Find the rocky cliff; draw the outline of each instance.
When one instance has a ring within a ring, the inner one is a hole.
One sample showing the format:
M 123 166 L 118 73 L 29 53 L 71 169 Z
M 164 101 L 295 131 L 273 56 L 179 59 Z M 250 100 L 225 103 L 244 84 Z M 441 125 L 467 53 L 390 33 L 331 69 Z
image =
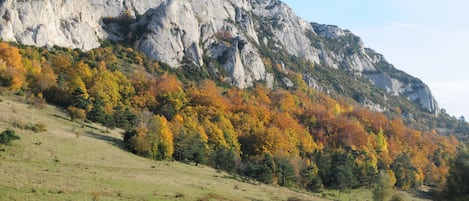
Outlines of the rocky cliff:
M 390 96 L 404 96 L 424 110 L 433 113 L 438 113 L 438 106 L 427 86 L 419 80 L 399 71 L 386 61 L 383 56 L 365 47 L 361 39 L 347 30 L 343 30 L 335 26 L 310 23 L 298 17 L 287 5 L 277 0 L 46 0 L 2 0 L 0 4 L 0 36 L 3 40 L 44 47 L 60 46 L 87 50 L 100 46 L 100 40 L 127 40 L 129 34 L 136 36 L 135 47 L 152 58 L 178 68 L 188 63 L 199 68 L 210 68 L 210 61 L 217 61 L 226 75 L 226 82 L 242 88 L 250 87 L 257 81 L 263 81 L 270 87 L 283 85 L 294 87 L 293 78 L 289 77 L 288 70 L 295 70 L 295 63 L 287 62 L 283 58 L 293 58 L 307 61 L 313 65 L 299 72 L 308 85 L 327 92 L 334 90 L 320 82 L 313 76 L 314 66 L 323 66 L 343 71 L 349 76 L 366 78 L 367 82 L 383 90 Z M 387 104 L 370 100 L 366 97 L 354 98 L 366 105 L 371 101 L 373 105 L 380 105 L 385 110 Z M 266 64 L 265 59 L 269 59 L 280 65 L 284 72 L 278 72 Z M 117 19 L 126 18 L 129 25 L 124 27 L 116 21 L 105 19 Z M 338 86 L 339 89 L 347 86 Z

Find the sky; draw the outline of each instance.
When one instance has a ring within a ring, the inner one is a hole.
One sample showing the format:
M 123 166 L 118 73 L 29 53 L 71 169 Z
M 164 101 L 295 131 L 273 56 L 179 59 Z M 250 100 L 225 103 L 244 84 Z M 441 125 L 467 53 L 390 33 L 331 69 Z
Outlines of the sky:
M 387 61 L 391 63 L 396 67 L 420 79 L 429 86 L 440 107 L 445 109 L 451 115 L 458 117 L 462 116 L 469 117 L 469 11 L 469 1 L 465 0 L 281 0 L 288 5 L 301 17 L 311 22 L 336 25 L 344 29 L 348 29 L 361 38 L 366 46 L 384 55 Z

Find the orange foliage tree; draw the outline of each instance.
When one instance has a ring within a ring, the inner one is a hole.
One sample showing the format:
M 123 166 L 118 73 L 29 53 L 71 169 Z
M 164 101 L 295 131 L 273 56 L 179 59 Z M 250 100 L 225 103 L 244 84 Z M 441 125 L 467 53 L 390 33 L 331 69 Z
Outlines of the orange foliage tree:
M 4 42 L 0 42 L 0 85 L 7 87 L 15 91 L 21 88 L 25 80 L 26 70 L 23 65 L 22 61 L 22 57 L 20 53 L 18 48 L 11 46 Z

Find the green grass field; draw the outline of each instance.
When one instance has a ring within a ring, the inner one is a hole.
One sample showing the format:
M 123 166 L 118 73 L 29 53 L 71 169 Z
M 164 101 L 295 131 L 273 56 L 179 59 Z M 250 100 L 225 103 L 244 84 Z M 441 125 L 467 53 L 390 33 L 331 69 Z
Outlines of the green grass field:
M 196 166 L 175 162 L 155 161 L 137 156 L 126 151 L 122 148 L 121 131 L 115 129 L 109 133 L 101 132 L 105 129 L 98 125 L 88 123 L 85 128 L 81 128 L 80 124 L 69 121 L 67 115 L 56 107 L 48 106 L 42 109 L 38 109 L 25 104 L 22 97 L 10 96 L 0 96 L 0 132 L 8 128 L 14 129 L 21 139 L 13 142 L 12 146 L 2 146 L 0 153 L 0 200 L 146 200 L 277 200 L 286 200 L 296 198 L 300 200 L 322 200 L 310 194 L 295 192 L 289 189 L 265 185 L 245 183 L 229 178 L 228 174 L 220 172 L 208 167 Z M 14 128 L 15 125 L 42 124 L 46 126 L 47 131 L 38 133 L 26 129 Z
M 104 133 L 104 128 L 96 124 L 88 124 L 83 128 L 77 123 L 70 121 L 65 113 L 56 107 L 50 106 L 40 109 L 24 104 L 24 98 L 15 96 L 0 96 L 0 132 L 8 128 L 14 129 L 21 139 L 13 142 L 12 146 L 0 146 L 0 200 L 17 200 L 21 201 L 36 200 L 184 200 L 192 201 L 227 200 L 239 201 L 248 200 L 328 200 L 321 197 L 325 196 L 331 199 L 339 199 L 337 192 L 332 190 L 316 195 L 268 185 L 241 182 L 234 179 L 230 179 L 230 175 L 204 166 L 196 166 L 177 162 L 161 161 L 155 161 L 137 156 L 123 149 L 120 130 L 113 130 L 108 133 Z M 371 194 L 369 190 L 355 190 L 348 193 L 342 193 L 339 200 L 371 200 Z M 36 133 L 29 129 L 17 128 L 37 124 L 45 125 L 47 131 Z

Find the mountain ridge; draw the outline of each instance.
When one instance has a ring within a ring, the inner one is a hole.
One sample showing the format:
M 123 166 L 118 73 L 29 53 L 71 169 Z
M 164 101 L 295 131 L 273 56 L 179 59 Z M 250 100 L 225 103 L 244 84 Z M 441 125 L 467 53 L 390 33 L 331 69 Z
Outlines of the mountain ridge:
M 174 68 L 178 68 L 188 63 L 196 68 L 204 68 L 222 77 L 222 81 L 241 88 L 251 87 L 258 81 L 264 82 L 270 87 L 295 87 L 290 71 L 302 74 L 303 80 L 311 86 L 324 91 L 350 91 L 352 98 L 373 110 L 384 111 L 391 110 L 385 96 L 381 101 L 373 100 L 365 94 L 375 93 L 371 91 L 357 92 L 357 89 L 349 89 L 344 85 L 325 86 L 313 72 L 316 66 L 323 66 L 344 71 L 351 77 L 363 77 L 372 84 L 385 92 L 386 96 L 401 96 L 410 101 L 423 111 L 433 114 L 439 114 L 439 108 L 427 85 L 418 79 L 396 69 L 379 54 L 365 47 L 360 38 L 351 32 L 332 25 L 325 25 L 310 23 L 299 17 L 285 4 L 277 0 L 236 0 L 172 1 L 152 0 L 145 1 L 125 0 L 98 0 L 80 1 L 76 0 L 58 1 L 18 1 L 7 0 L 0 2 L 0 36 L 3 40 L 44 47 L 60 46 L 87 50 L 98 47 L 103 39 L 122 41 L 128 40 L 130 34 L 137 38 L 132 43 L 149 57 L 168 64 Z M 304 60 L 310 63 L 301 70 L 297 69 L 296 63 L 288 62 L 283 58 Z M 218 67 L 210 62 L 204 62 L 204 58 L 218 61 Z M 122 25 L 118 20 L 122 18 L 127 19 L 128 25 Z M 271 61 L 272 66 L 266 65 L 266 59 Z M 280 64 L 281 70 L 272 67 Z M 103 19 L 118 19 L 109 21 Z
M 281 1 L 224 1 L 220 0 L 186 1 L 165 1 L 139 14 L 130 1 L 83 1 L 83 6 L 73 0 L 65 1 L 33 1 L 9 2 L 15 8 L 1 7 L 0 11 L 9 10 L 6 20 L 19 15 L 15 20 L 24 24 L 14 24 L 17 29 L 28 23 L 35 26 L 18 33 L 19 39 L 43 39 L 51 45 L 36 47 L 17 42 L 0 42 L 0 92 L 20 95 L 32 107 L 43 108 L 47 101 L 66 109 L 70 119 L 83 125 L 89 121 L 102 123 L 106 131 L 115 127 L 122 128 L 125 150 L 156 160 L 174 160 L 206 165 L 267 183 L 319 192 L 323 189 L 345 189 L 366 187 L 373 183 L 380 170 L 385 170 L 396 179 L 395 186 L 400 189 L 416 188 L 421 185 L 443 186 L 451 159 L 460 141 L 468 138 L 469 124 L 450 116 L 442 110 L 440 115 L 425 107 L 434 104 L 431 93 L 423 82 L 397 69 L 386 61 L 383 56 L 365 47 L 359 37 L 336 26 L 310 23 L 299 18 Z M 91 26 L 82 22 L 83 17 L 98 19 L 98 27 L 106 38 L 102 40 L 94 33 L 101 46 L 90 51 L 57 46 L 46 38 L 55 34 L 41 34 L 41 29 L 59 31 L 54 36 L 68 36 L 72 44 L 80 44 L 80 40 L 73 40 L 72 34 L 81 36 L 78 28 L 71 32 L 71 27 Z M 34 13 L 23 12 L 48 7 L 52 10 L 70 6 L 99 9 L 61 16 L 39 9 L 37 16 L 50 16 L 50 23 L 35 25 Z M 108 6 L 115 7 L 115 16 L 96 12 Z M 36 129 L 34 124 L 18 122 L 11 125 L 26 129 Z M 360 106 L 358 102 L 367 107 L 381 112 L 374 112 Z M 155 1 L 139 2 L 149 5 Z

